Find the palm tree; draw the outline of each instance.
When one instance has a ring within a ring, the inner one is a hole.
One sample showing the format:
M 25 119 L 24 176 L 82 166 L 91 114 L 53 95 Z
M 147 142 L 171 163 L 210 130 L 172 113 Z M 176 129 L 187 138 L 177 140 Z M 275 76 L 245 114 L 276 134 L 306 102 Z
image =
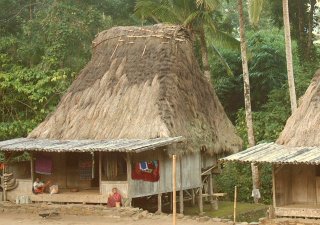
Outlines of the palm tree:
M 209 31 L 212 36 L 211 39 L 214 42 L 219 42 L 227 45 L 232 48 L 238 48 L 238 41 L 229 35 L 217 29 L 217 27 L 213 20 L 212 14 L 218 9 L 220 4 L 219 0 L 137 0 L 135 10 L 135 14 L 142 19 L 150 18 L 156 22 L 167 22 L 175 24 L 179 24 L 189 29 L 193 36 L 198 38 L 200 43 L 204 76 L 212 83 L 211 80 L 210 69 L 208 57 L 208 48 L 206 35 L 207 35 Z M 215 47 L 213 46 L 214 51 L 227 70 L 228 74 L 232 74 L 231 70 L 225 60 L 221 56 Z
M 288 0 L 282 0 L 283 6 L 283 19 L 284 23 L 285 39 L 286 53 L 287 65 L 287 69 L 288 81 L 290 98 L 291 108 L 292 113 L 294 112 L 297 107 L 296 96 L 294 79 L 293 70 L 292 54 L 291 43 L 290 28 L 289 17 Z
M 249 75 L 246 46 L 245 31 L 243 12 L 243 7 L 242 0 L 238 0 L 239 23 L 240 37 L 241 53 L 243 73 L 244 91 L 245 106 L 246 120 L 248 139 L 249 146 L 251 147 L 255 145 L 255 140 L 254 136 L 253 123 L 251 105 L 250 86 Z M 254 192 L 252 193 L 256 193 L 256 191 L 259 187 L 259 171 L 257 166 L 253 162 L 251 165 L 252 174 L 253 188 Z M 255 204 L 256 203 L 258 203 L 259 198 L 257 195 L 253 195 Z

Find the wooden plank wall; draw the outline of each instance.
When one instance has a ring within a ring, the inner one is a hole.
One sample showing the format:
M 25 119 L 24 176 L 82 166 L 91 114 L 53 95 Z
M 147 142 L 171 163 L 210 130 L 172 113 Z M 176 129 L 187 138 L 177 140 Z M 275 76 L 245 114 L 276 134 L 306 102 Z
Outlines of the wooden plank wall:
M 276 195 L 275 193 L 276 201 L 276 206 L 281 206 L 289 204 L 291 204 L 292 200 L 292 191 L 291 187 L 292 183 L 291 167 L 287 165 L 284 165 L 279 167 L 275 167 L 275 179 L 276 177 L 275 185 Z
M 312 204 L 310 205 L 320 204 L 320 180 L 318 175 L 317 177 L 316 166 L 308 165 L 284 165 L 280 168 L 276 169 L 276 198 L 277 206 L 283 206 L 293 204 Z
M 300 203 L 316 204 L 316 173 L 315 166 L 307 165 L 293 165 L 291 166 L 292 174 L 292 202 L 295 203 L 302 204 Z
M 153 195 L 160 193 L 172 192 L 172 159 L 162 150 L 157 150 L 153 151 L 149 151 L 144 153 L 134 154 L 132 156 L 132 165 L 137 162 L 153 160 L 159 160 L 160 168 L 160 180 L 157 182 L 147 182 L 139 180 L 129 180 L 129 193 L 130 197 L 140 197 L 144 196 Z M 184 154 L 182 157 L 182 180 L 183 190 L 199 187 L 201 186 L 201 179 L 200 172 L 201 168 L 200 161 L 200 153 Z M 180 158 L 178 158 L 177 163 L 177 189 L 180 189 L 180 171 Z

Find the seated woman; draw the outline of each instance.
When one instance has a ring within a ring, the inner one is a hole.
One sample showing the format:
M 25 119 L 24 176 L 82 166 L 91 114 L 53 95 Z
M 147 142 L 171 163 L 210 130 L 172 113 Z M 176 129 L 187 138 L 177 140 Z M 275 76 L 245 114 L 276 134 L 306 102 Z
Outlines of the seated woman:
M 109 207 L 115 207 L 117 206 L 117 202 L 120 207 L 121 201 L 121 196 L 117 189 L 118 188 L 113 188 L 112 190 L 112 194 L 109 195 L 107 204 L 108 204 Z
M 39 178 L 36 178 L 36 179 L 33 185 L 33 193 L 37 194 L 44 193 L 45 189 L 50 185 L 50 181 L 48 181 L 45 183 L 41 182 Z

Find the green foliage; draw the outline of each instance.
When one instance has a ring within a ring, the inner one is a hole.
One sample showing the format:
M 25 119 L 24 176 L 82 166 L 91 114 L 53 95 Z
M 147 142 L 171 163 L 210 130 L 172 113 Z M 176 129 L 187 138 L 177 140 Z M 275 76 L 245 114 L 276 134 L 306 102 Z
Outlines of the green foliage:
M 0 39 L 0 140 L 27 135 L 46 115 L 54 109 L 61 96 L 73 80 L 76 74 L 90 58 L 90 44 L 95 34 L 100 30 L 108 28 L 111 24 L 111 17 L 103 17 L 96 5 L 86 1 L 48 1 L 36 2 L 30 1 L 28 4 L 13 0 L 1 1 L 1 16 L 0 29 L 3 34 Z
M 248 42 L 250 53 L 249 61 L 251 90 L 253 109 L 253 119 L 255 139 L 257 143 L 264 142 L 272 142 L 276 140 L 283 129 L 287 120 L 291 113 L 286 73 L 285 53 L 282 32 L 276 30 L 268 31 L 261 30 L 254 33 L 248 32 Z M 212 62 L 215 79 L 215 84 L 217 92 L 228 114 L 234 119 L 238 133 L 244 141 L 244 150 L 248 144 L 243 97 L 241 59 L 237 53 L 228 51 L 222 51 L 223 55 L 227 60 L 236 77 L 228 77 L 224 75 L 225 71 Z M 252 185 L 250 165 L 227 163 L 222 174 L 218 176 L 217 185 L 220 191 L 226 191 L 233 194 L 234 185 L 239 186 L 239 197 L 241 201 L 252 201 L 251 194 Z M 298 57 L 294 54 L 294 71 L 297 95 L 299 96 L 303 95 L 314 73 L 319 66 L 319 60 L 312 63 L 301 62 Z M 261 185 L 260 189 L 263 203 L 271 204 L 271 170 L 269 165 L 260 166 L 261 180 Z M 293 49 L 295 53 L 298 51 L 297 45 L 293 42 Z
M 252 186 L 251 173 L 251 169 L 250 164 L 228 163 L 224 165 L 223 171 L 221 175 L 217 176 L 216 180 L 217 190 L 219 192 L 227 192 L 230 200 L 233 200 L 234 196 L 234 186 L 237 186 L 238 192 L 238 200 L 242 202 L 253 202 L 253 198 L 251 196 Z M 260 186 L 261 202 L 265 204 L 270 204 L 272 200 L 271 177 L 271 165 L 260 165 L 259 170 L 261 179 L 260 182 Z

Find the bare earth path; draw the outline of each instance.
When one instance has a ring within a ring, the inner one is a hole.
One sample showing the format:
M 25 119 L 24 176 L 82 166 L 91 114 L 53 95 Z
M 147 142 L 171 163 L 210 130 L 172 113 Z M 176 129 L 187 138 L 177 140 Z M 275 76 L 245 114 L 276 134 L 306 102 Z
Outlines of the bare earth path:
M 121 225 L 168 225 L 172 224 L 172 219 L 168 216 L 155 216 L 149 219 L 145 218 L 137 220 L 133 220 L 132 218 L 117 218 L 110 216 L 82 216 L 68 215 L 54 216 L 47 218 L 42 218 L 38 215 L 26 213 L 24 214 L 18 213 L 20 214 L 9 212 L 4 213 L 0 213 L 0 225 L 20 225 L 18 224 L 27 225 L 39 225 L 37 224 L 55 225 L 109 225 L 107 224 L 114 225 L 112 224 Z M 226 225 L 227 223 L 209 221 L 205 222 L 198 222 L 192 219 L 178 219 L 177 222 L 178 225 L 193 225 L 197 224 L 202 225 L 207 225 L 211 224 L 220 225 Z

